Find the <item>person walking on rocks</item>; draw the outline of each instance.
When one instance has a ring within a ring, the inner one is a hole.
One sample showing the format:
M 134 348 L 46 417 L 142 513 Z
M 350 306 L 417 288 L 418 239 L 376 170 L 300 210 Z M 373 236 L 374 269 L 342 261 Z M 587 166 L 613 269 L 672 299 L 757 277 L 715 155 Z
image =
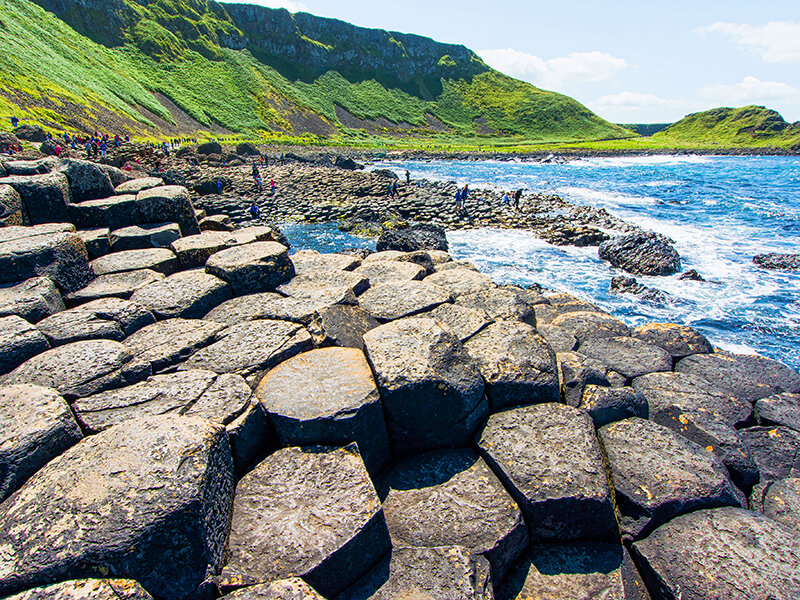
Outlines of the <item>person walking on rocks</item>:
M 258 218 L 260 214 L 260 209 L 254 200 L 249 209 L 250 214 L 252 219 L 254 219 L 254 220 Z
M 220 180 L 222 179 L 218 179 L 217 178 L 216 183 L 218 194 L 222 194 L 223 188 L 223 182 Z
M 276 193 L 275 192 L 276 186 L 274 179 L 271 179 L 270 181 L 270 185 L 272 194 Z
M 252 175 L 259 192 L 263 191 L 263 185 L 260 173 L 258 166 L 255 161 L 252 166 Z
M 392 183 L 388 183 L 390 184 L 387 184 L 387 197 L 389 197 L 393 198 L 394 196 L 393 184 Z
M 520 200 L 523 193 L 523 189 L 519 189 L 515 192 L 514 197 L 514 206 L 515 210 L 519 210 Z
M 11 118 L 10 116 L 10 121 L 13 128 L 15 129 L 17 128 L 19 124 L 19 120 L 16 116 L 12 116 Z
M 405 171 L 405 175 L 406 183 L 407 185 L 411 183 L 410 173 L 409 170 L 407 170 Z
M 461 189 L 457 187 L 455 194 L 455 200 L 456 206 L 459 211 L 462 210 L 462 200 Z
M 511 200 L 509 196 L 508 192 L 504 192 L 501 201 L 501 206 L 509 206 L 509 208 L 511 204 Z
M 392 189 L 392 196 L 393 198 L 398 196 L 398 183 L 396 179 L 395 181 L 393 181 L 391 185 Z

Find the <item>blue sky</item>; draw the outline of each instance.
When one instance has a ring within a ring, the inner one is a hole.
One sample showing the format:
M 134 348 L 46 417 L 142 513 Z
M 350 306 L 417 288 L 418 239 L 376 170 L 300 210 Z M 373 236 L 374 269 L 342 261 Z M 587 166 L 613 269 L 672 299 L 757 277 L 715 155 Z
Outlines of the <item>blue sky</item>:
M 464 44 L 479 53 L 490 66 L 539 86 L 573 96 L 603 117 L 615 122 L 638 123 L 672 122 L 689 113 L 719 106 L 765 105 L 778 111 L 789 121 L 800 120 L 800 0 L 646 0 L 486 1 L 412 0 L 377 2 L 370 0 L 248 0 L 253 3 L 341 19 L 358 25 L 424 35 L 444 42 Z

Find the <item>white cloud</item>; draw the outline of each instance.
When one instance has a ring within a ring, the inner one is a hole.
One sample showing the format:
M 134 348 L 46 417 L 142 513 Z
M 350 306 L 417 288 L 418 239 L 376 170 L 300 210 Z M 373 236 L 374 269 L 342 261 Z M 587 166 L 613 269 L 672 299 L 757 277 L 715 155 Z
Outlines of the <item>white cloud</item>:
M 788 21 L 774 21 L 761 25 L 755 25 L 743 23 L 717 22 L 705 27 L 695 30 L 700 34 L 717 33 L 724 35 L 734 42 L 758 53 L 764 62 L 771 63 L 796 62 L 800 61 L 800 23 Z
M 529 53 L 509 48 L 478 51 L 478 53 L 488 65 L 506 74 L 525 80 L 542 87 L 556 87 L 571 83 L 594 82 L 609 79 L 629 65 L 625 60 L 600 51 L 586 52 L 572 52 L 568 56 L 545 60 Z
M 738 107 L 743 105 L 756 104 L 768 105 L 779 101 L 785 103 L 800 104 L 800 89 L 785 82 L 763 81 L 751 76 L 747 76 L 739 83 L 731 84 L 713 83 L 698 89 L 698 95 L 703 98 L 719 105 Z
M 676 100 L 662 98 L 653 94 L 645 94 L 627 91 L 621 93 L 604 96 L 586 104 L 594 111 L 600 113 L 612 113 L 616 114 L 639 111 L 643 109 L 660 108 L 674 108 L 680 106 L 683 102 Z
M 284 8 L 293 13 L 298 12 L 308 12 L 307 6 L 301 2 L 297 2 L 293 0 L 231 0 L 235 3 L 242 3 L 255 4 L 271 8 Z

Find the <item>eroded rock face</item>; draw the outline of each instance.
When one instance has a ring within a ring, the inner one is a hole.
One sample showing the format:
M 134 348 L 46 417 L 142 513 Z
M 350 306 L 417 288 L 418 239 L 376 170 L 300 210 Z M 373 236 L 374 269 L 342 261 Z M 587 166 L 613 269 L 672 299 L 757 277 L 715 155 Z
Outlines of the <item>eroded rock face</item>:
M 463 546 L 475 554 L 483 555 L 491 564 L 494 577 L 499 581 L 527 546 L 528 534 L 519 508 L 500 482 L 481 458 L 470 449 L 433 451 L 416 456 L 397 465 L 384 478 L 381 485 L 385 487 L 384 512 L 394 547 L 436 547 L 452 545 Z
M 359 301 L 360 306 L 381 322 L 389 321 L 418 314 L 432 309 L 451 300 L 450 294 L 443 288 L 428 283 L 424 281 L 410 281 L 403 283 L 386 283 L 372 287 L 363 294 Z
M 204 347 L 212 343 L 216 335 L 225 328 L 224 324 L 204 320 L 186 319 L 168 319 L 145 327 L 127 338 L 124 345 L 140 360 L 151 364 L 154 372 L 161 371 L 185 360 L 200 348 Z
M 128 579 L 79 579 L 31 589 L 7 598 L 15 600 L 152 600 L 151 596 L 135 581 Z
M 322 309 L 318 313 L 317 325 L 309 327 L 316 346 L 324 346 L 333 345 L 360 349 L 364 351 L 363 335 L 372 329 L 378 327 L 380 323 L 367 312 L 359 307 L 337 304 Z
M 46 317 L 63 310 L 65 306 L 60 292 L 51 279 L 42 277 L 35 277 L 14 285 L 0 285 L 0 316 L 18 315 L 31 323 L 37 323 Z
M 182 235 L 186 236 L 201 233 L 187 189 L 180 186 L 164 186 L 139 191 L 136 197 L 136 205 L 141 216 L 141 223 L 155 223 L 172 222 L 179 224 Z
M 111 297 L 96 300 L 72 309 L 57 313 L 40 321 L 36 326 L 54 347 L 78 341 L 93 339 L 107 339 L 120 341 L 145 326 L 156 322 L 152 313 L 142 306 L 130 301 Z
M 493 594 L 489 565 L 485 558 L 457 545 L 432 548 L 396 548 L 360 582 L 342 594 L 338 600 L 394 600 L 400 598 L 423 598 L 427 600 L 492 600 Z
M 147 269 L 168 275 L 175 273 L 178 269 L 178 264 L 176 256 L 171 250 L 164 248 L 146 248 L 112 253 L 93 260 L 91 264 L 95 274 L 99 276 L 108 274 Z
M 656 597 L 696 600 L 722 600 L 730 598 L 770 598 L 789 600 L 800 594 L 800 537 L 789 529 L 759 514 L 736 508 L 719 508 L 711 510 L 702 510 L 676 518 L 658 529 L 647 538 L 633 545 L 634 557 L 641 573 Z
M 741 430 L 740 434 L 747 448 L 757 464 L 760 472 L 760 482 L 765 483 L 789 477 L 800 477 L 800 433 L 787 427 L 754 427 Z
M 74 202 L 78 202 L 109 197 L 114 195 L 115 191 L 108 174 L 101 169 L 98 165 L 90 161 L 74 159 L 64 159 L 59 169 L 67 177 Z
M 371 568 L 391 546 L 379 498 L 354 445 L 335 450 L 290 448 L 277 451 L 241 479 L 237 485 L 228 548 L 229 558 L 217 583 L 224 589 L 269 582 L 294 575 L 299 576 L 326 596 L 333 596 L 356 581 Z
M 118 342 L 107 340 L 92 340 L 76 342 L 52 349 L 33 357 L 2 378 L 0 384 L 20 384 L 29 383 L 58 390 L 65 398 L 69 400 L 132 384 L 147 378 L 150 374 L 149 364 L 135 358 L 131 351 Z
M 147 308 L 159 319 L 179 318 L 192 319 L 200 319 L 216 306 L 231 298 L 231 289 L 228 283 L 218 278 L 198 270 L 178 272 L 157 282 L 152 283 L 137 290 L 131 296 L 131 300 Z
M 110 235 L 110 249 L 114 252 L 155 247 L 160 248 L 169 248 L 170 244 L 181 237 L 180 229 L 176 223 L 157 223 L 132 226 L 115 230 Z
M 42 333 L 35 327 L 20 317 L 15 315 L 0 318 L 0 373 L 5 373 L 13 369 L 30 358 L 49 349 L 50 345 Z
M 620 321 L 605 313 L 584 311 L 577 310 L 564 313 L 552 319 L 549 324 L 562 329 L 572 335 L 582 344 L 589 339 L 598 338 L 608 338 L 620 336 L 626 336 L 630 334 L 630 329 Z
M 582 343 L 579 349 L 581 353 L 598 360 L 616 372 L 620 373 L 628 378 L 632 378 L 649 373 L 672 370 L 672 359 L 668 352 L 661 348 L 631 337 L 612 337 L 608 338 L 593 338 Z
M 22 201 L 22 213 L 23 223 L 27 225 L 35 225 L 49 223 L 64 223 L 69 221 L 68 207 L 72 199 L 68 179 L 61 173 L 46 173 L 46 174 L 22 176 L 11 176 L 3 179 L 3 183 L 15 189 Z
M 291 279 L 294 275 L 294 267 L 288 256 L 288 248 L 276 242 L 256 242 L 222 250 L 212 255 L 206 262 L 206 272 L 228 282 L 236 296 L 272 291 L 281 284 Z
M 763 398 L 755 403 L 755 409 L 759 424 L 764 426 L 783 425 L 800 432 L 800 394 L 795 394 L 783 393 Z
M 85 287 L 70 294 L 66 298 L 68 305 L 75 306 L 91 301 L 106 298 L 117 298 L 128 299 L 138 289 L 165 278 L 165 274 L 149 269 L 140 269 L 138 270 L 107 274 L 98 276 Z
M 87 229 L 105 227 L 116 229 L 135 225 L 143 222 L 142 218 L 137 205 L 135 195 L 127 194 L 82 202 L 69 205 L 69 218 L 79 229 Z
M 0 386 L 0 501 L 4 500 L 45 464 L 82 439 L 82 434 L 67 403 L 55 390 L 27 384 Z
M 691 327 L 667 323 L 650 323 L 633 328 L 632 336 L 650 344 L 663 348 L 676 360 L 694 354 L 712 353 L 713 349 L 708 340 L 700 333 Z
M 343 446 L 355 441 L 370 473 L 378 473 L 390 459 L 389 443 L 378 391 L 368 364 L 362 351 L 351 348 L 323 348 L 300 354 L 283 362 L 269 372 L 261 381 L 256 391 L 256 396 L 266 411 L 277 433 L 279 441 L 283 446 L 311 446 L 316 445 Z
M 159 598 L 179 600 L 190 596 L 206 578 L 220 569 L 233 491 L 233 468 L 228 441 L 223 428 L 197 418 L 153 417 L 126 427 L 117 427 L 86 439 L 46 465 L 13 496 L 0 506 L 0 527 L 4 550 L 0 559 L 0 594 L 13 593 L 57 579 L 106 575 L 136 579 Z
M 604 426 L 598 432 L 605 451 L 616 491 L 617 507 L 620 514 L 620 526 L 623 536 L 628 539 L 641 539 L 654 529 L 678 515 L 704 508 L 723 506 L 741 506 L 741 501 L 725 467 L 716 456 L 668 429 L 655 423 L 637 418 L 631 418 Z
M 578 408 L 587 412 L 593 420 L 597 428 L 610 423 L 632 417 L 649 418 L 649 409 L 646 399 L 640 394 L 630 387 L 624 387 L 614 388 L 595 385 L 587 385 L 584 389 L 582 398 Z
M 448 251 L 448 244 L 444 229 L 439 226 L 427 224 L 421 224 L 403 229 L 386 230 L 379 238 L 376 244 L 376 251 L 394 250 L 404 252 L 411 252 L 421 250 L 429 250 Z
M 23 226 L 22 205 L 22 201 L 18 192 L 13 188 L 5 184 L 0 184 L 0 227 L 19 226 Z M 4 176 L 1 170 L 0 175 Z
M 791 528 L 800 535 L 800 478 L 790 477 L 767 484 L 763 494 L 763 499 L 760 499 L 758 510 L 766 516 Z
M 476 365 L 454 334 L 431 319 L 419 318 L 408 318 L 384 325 L 364 334 L 364 344 L 380 390 L 389 433 L 395 450 L 400 454 L 427 449 L 462 445 L 467 443 L 478 424 L 487 414 L 488 406 L 483 396 L 484 382 Z
M 554 402 L 560 399 L 558 379 L 555 355 L 546 342 L 531 326 L 523 322 L 500 320 L 482 330 L 465 343 L 465 348 L 477 364 L 486 383 L 486 391 L 492 412 L 508 407 L 547 402 Z
M 753 257 L 753 262 L 761 268 L 773 270 L 796 271 L 800 271 L 800 255 L 794 254 L 766 253 L 768 254 L 760 254 Z
M 561 391 L 565 403 L 576 408 L 581 404 L 586 386 L 595 385 L 606 387 L 621 387 L 625 385 L 626 379 L 623 375 L 616 373 L 599 361 L 577 352 L 564 352 L 556 355 L 558 366 Z
M 598 252 L 601 259 L 609 261 L 613 265 L 635 275 L 669 275 L 679 272 L 681 268 L 680 256 L 673 246 L 671 240 L 662 235 L 650 232 L 619 236 L 604 242 L 600 245 Z

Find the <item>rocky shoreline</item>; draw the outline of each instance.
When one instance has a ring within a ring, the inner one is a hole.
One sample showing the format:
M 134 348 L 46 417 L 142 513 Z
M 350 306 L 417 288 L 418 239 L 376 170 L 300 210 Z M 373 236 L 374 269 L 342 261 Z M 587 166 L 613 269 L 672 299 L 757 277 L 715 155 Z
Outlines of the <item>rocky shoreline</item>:
M 657 323 L 631 328 L 594 305 L 562 293 L 497 285 L 467 262 L 452 260 L 438 225 L 454 226 L 447 184 L 400 187 L 400 199 L 385 198 L 390 175 L 294 162 L 263 171 L 281 182 L 276 193 L 251 194 L 271 219 L 302 212 L 302 219 L 350 218 L 366 224 L 428 215 L 428 226 L 384 230 L 379 252 L 361 256 L 291 251 L 280 229 L 268 224 L 251 225 L 240 213 L 249 164 L 222 166 L 194 154 L 197 163 L 171 158 L 162 176 L 143 178 L 112 166 L 77 160 L 3 161 L 0 186 L 0 595 L 27 600 L 49 597 L 176 600 L 365 599 L 426 598 L 449 600 L 606 597 L 636 599 L 767 597 L 789 600 L 800 593 L 800 374 L 775 360 L 720 351 L 697 331 L 679 324 Z M 552 227 L 549 212 L 563 211 L 567 228 L 607 226 L 625 234 L 604 242 L 608 259 L 643 270 L 679 267 L 665 240 L 626 226 L 599 212 L 575 213 L 560 198 L 528 197 L 519 214 L 495 207 L 487 190 L 466 203 L 474 225 Z M 229 192 L 199 195 L 176 183 L 179 177 L 194 190 L 227 173 Z

